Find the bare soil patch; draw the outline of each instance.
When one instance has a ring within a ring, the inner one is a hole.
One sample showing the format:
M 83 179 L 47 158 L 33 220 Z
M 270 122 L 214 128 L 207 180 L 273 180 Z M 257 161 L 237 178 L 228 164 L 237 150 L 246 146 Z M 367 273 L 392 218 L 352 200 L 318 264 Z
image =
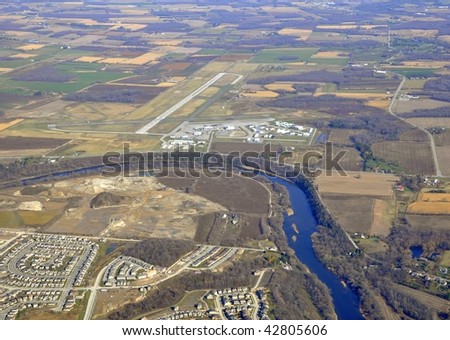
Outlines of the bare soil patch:
M 328 176 L 322 175 L 315 180 L 319 187 L 319 192 L 322 194 L 339 194 L 358 195 L 376 197 L 392 197 L 392 186 L 397 182 L 397 177 L 393 175 L 361 172 L 348 172 L 348 176 L 341 176 L 337 173 L 333 173 L 333 176 Z
M 431 148 L 429 143 L 398 141 L 400 142 L 381 142 L 373 145 L 373 153 L 378 158 L 393 162 L 398 165 L 409 173 L 414 174 L 435 174 L 434 163 L 432 157 Z
M 25 137 L 20 137 L 8 136 L 6 137 L 0 138 L 0 150 L 4 151 L 15 150 L 21 150 L 44 149 L 52 149 L 62 145 L 70 141 L 66 139 L 41 138 Z

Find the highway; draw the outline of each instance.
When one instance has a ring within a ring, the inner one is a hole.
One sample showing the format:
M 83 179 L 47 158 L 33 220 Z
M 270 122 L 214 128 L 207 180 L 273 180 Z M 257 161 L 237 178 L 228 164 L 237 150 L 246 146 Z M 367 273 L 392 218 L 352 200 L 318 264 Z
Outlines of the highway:
M 140 134 L 145 134 L 152 128 L 158 124 L 163 120 L 182 107 L 199 95 L 216 82 L 223 77 L 227 73 L 219 73 L 203 85 L 173 106 L 157 117 L 152 121 L 140 129 L 135 133 Z
M 439 161 L 437 155 L 435 143 L 434 139 L 431 133 L 427 130 L 410 122 L 410 121 L 399 116 L 395 113 L 394 108 L 397 101 L 400 93 L 406 81 L 406 77 L 402 76 L 402 81 L 396 91 L 393 97 L 389 106 L 389 113 L 393 116 L 406 123 L 424 132 L 428 137 L 430 141 L 430 145 L 432 150 L 432 155 L 435 167 L 437 177 L 442 177 L 442 173 L 440 168 Z

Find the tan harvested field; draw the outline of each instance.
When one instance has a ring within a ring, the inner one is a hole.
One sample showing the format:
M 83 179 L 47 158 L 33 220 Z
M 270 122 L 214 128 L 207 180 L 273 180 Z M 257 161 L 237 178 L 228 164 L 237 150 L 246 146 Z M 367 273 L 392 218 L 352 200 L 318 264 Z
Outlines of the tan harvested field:
M 7 123 L 0 123 L 0 131 L 2 131 L 8 129 L 8 128 L 20 123 L 25 120 L 23 119 L 16 119 Z
M 319 52 L 312 56 L 314 57 L 311 58 L 347 58 L 349 54 L 347 52 L 339 51 L 322 51 L 324 52 Z
M 399 141 L 397 142 L 385 142 L 375 143 L 372 148 L 374 155 L 378 158 L 398 164 L 402 168 L 409 173 L 414 174 L 435 174 L 434 163 L 431 154 L 431 146 L 427 143 Z
M 436 37 L 439 33 L 439 31 L 437 30 L 432 30 L 412 29 L 406 29 L 402 30 L 392 30 L 391 33 L 394 36 L 409 37 L 407 38 L 413 37 L 432 38 Z
M 165 64 L 161 66 L 161 69 L 168 70 L 179 71 L 184 70 L 193 64 L 189 62 L 173 62 L 171 63 Z
M 444 131 L 441 133 L 433 135 L 435 142 L 436 146 L 449 146 L 450 144 L 450 131 Z
M 156 61 L 163 56 L 164 56 L 164 53 L 149 52 L 140 56 L 130 59 L 128 59 L 126 63 L 128 64 L 135 65 L 143 65 Z
M 442 215 L 450 215 L 450 202 L 417 202 L 410 204 L 407 209 L 407 212 L 411 214 L 417 214 L 430 215 L 428 214 L 435 215 L 433 214 Z
M 294 83 L 292 82 L 277 82 L 275 83 L 264 85 L 265 86 L 263 87 L 272 92 L 273 91 L 280 91 L 295 92 L 295 88 L 293 87 Z
M 352 92 L 339 92 L 335 94 L 338 97 L 347 98 L 366 99 L 364 100 L 388 98 L 387 97 L 389 96 L 385 93 L 368 93 L 360 92 L 362 93 Z
M 363 172 L 348 172 L 348 176 L 341 176 L 337 173 L 335 173 L 331 176 L 327 176 L 324 174 L 316 179 L 316 183 L 318 184 L 320 194 L 340 194 L 355 195 L 368 196 L 380 198 L 387 197 L 391 197 L 393 193 L 392 187 L 396 182 L 398 178 L 396 176 L 388 174 L 369 173 Z
M 7 31 L 2 31 L 2 34 L 6 35 L 19 36 L 25 36 L 29 34 L 29 32 L 22 31 L 6 30 Z M 6 16 L 3 18 L 10 18 L 10 16 Z M 1 15 L 0 18 L 2 17 Z
M 87 56 L 83 56 L 75 60 L 75 61 L 91 63 L 100 61 L 101 60 L 105 58 L 101 57 Z
M 450 204 L 450 193 L 441 193 L 425 192 L 421 192 L 418 196 L 418 201 L 431 202 L 449 202 Z
M 448 146 L 438 146 L 436 149 L 437 154 L 439 162 L 439 165 L 442 172 L 445 176 L 450 176 L 450 145 L 446 145 Z
M 341 151 L 342 151 L 346 152 L 345 156 L 341 159 L 339 163 L 345 171 L 358 171 L 362 170 L 363 160 L 357 150 L 353 148 L 337 147 L 336 146 L 333 152 L 336 154 Z
M 417 126 L 424 128 L 441 127 L 450 128 L 450 118 L 411 118 L 407 121 Z
M 373 107 L 387 110 L 389 106 L 390 101 L 386 98 L 387 99 L 368 100 L 366 103 L 366 105 Z
M 279 96 L 279 94 L 275 92 L 271 91 L 255 91 L 253 92 L 244 92 L 240 94 L 244 97 L 257 98 L 275 98 Z
M 173 77 L 172 77 L 168 80 L 171 82 L 179 83 L 180 82 L 184 81 L 186 78 L 187 77 L 175 76 Z
M 128 64 L 128 63 L 130 59 L 126 58 L 112 57 L 110 58 L 100 59 L 100 60 L 96 62 L 99 62 L 107 64 Z
M 374 203 L 374 198 L 365 196 L 364 197 L 351 195 L 325 194 L 327 195 L 322 195 L 325 205 L 329 208 L 333 215 L 338 218 L 339 223 L 344 227 L 347 232 L 352 233 L 356 233 L 354 232 L 369 234 L 371 233 L 372 219 L 372 214 L 368 213 L 372 210 Z
M 286 28 L 279 31 L 277 32 L 281 35 L 286 35 L 293 36 L 297 37 L 298 40 L 307 40 L 310 36 L 313 30 L 301 29 Z
M 24 59 L 33 58 L 37 56 L 36 54 L 20 53 L 10 56 L 13 58 Z
M 12 72 L 11 71 L 15 69 L 11 68 L 0 67 L 0 73 Z
M 86 156 L 92 155 L 97 156 L 102 155 L 107 152 L 112 151 L 123 152 L 124 143 L 129 143 L 131 150 L 138 151 L 147 151 L 156 149 L 160 144 L 159 140 L 154 138 L 150 138 L 138 140 L 122 140 L 119 138 L 115 138 L 114 134 L 109 134 L 109 138 L 105 140 L 105 136 L 99 135 L 101 136 L 89 135 L 89 139 L 78 139 L 71 147 L 64 150 L 63 156 L 71 156 L 75 154 Z
M 431 214 L 446 215 L 450 214 L 450 194 L 443 193 L 439 193 L 421 192 L 418 196 L 417 201 L 409 205 L 406 211 L 411 214 L 422 214 L 426 215 Z
M 375 235 L 387 237 L 389 235 L 392 224 L 392 220 L 394 216 L 394 210 L 396 210 L 392 206 L 388 201 L 379 199 L 375 199 L 373 203 L 373 207 L 372 212 L 373 218 L 370 233 L 371 235 Z
M 183 42 L 183 40 L 177 39 L 157 39 L 155 40 L 151 40 L 152 43 L 159 46 L 178 46 L 182 44 Z
M 47 45 L 41 44 L 30 44 L 19 47 L 18 49 L 24 51 L 30 51 L 40 49 L 46 46 Z
M 159 87 L 164 88 L 173 87 L 177 85 L 177 83 L 175 82 L 163 82 L 159 83 L 153 86 L 155 87 Z M 151 85 L 150 87 L 152 87 Z
M 398 101 L 396 107 L 396 112 L 399 113 L 406 113 L 411 112 L 415 110 L 419 110 L 434 109 L 442 107 L 449 106 L 450 104 L 442 101 L 432 100 L 433 99 L 421 98 L 423 99 L 404 101 Z
M 429 140 L 427 135 L 426 134 L 426 133 L 419 129 L 412 129 L 400 135 L 400 140 L 403 141 L 422 142 L 428 142 Z
M 220 90 L 220 88 L 212 86 L 206 89 L 206 90 L 202 92 L 201 96 L 204 97 L 211 97 L 218 93 Z

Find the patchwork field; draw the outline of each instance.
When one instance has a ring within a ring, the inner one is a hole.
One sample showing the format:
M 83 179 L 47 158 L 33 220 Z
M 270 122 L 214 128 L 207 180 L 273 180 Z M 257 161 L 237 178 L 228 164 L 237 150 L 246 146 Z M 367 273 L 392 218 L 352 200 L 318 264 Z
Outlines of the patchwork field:
M 295 88 L 293 87 L 294 83 L 292 82 L 277 82 L 275 83 L 264 85 L 265 88 L 270 91 L 280 91 L 295 92 Z
M 413 227 L 419 230 L 439 230 L 450 231 L 450 218 L 446 215 L 429 214 L 425 215 L 413 214 L 406 214 L 406 218 L 409 224 Z
M 439 165 L 442 173 L 446 176 L 450 176 L 450 145 L 446 145 L 448 146 L 438 146 L 436 149 L 437 156 L 439 161 Z
M 42 48 L 46 46 L 43 44 L 29 44 L 27 45 L 26 45 L 19 47 L 20 50 L 27 51 L 37 50 Z
M 279 94 L 275 92 L 271 91 L 255 91 L 253 92 L 244 92 L 240 94 L 244 97 L 257 98 L 275 98 L 279 96 Z
M 267 49 L 263 50 L 250 60 L 250 62 L 255 63 L 288 63 L 306 61 L 310 59 L 318 50 L 314 48 L 299 48 L 297 49 Z
M 345 171 L 361 171 L 362 169 L 363 164 L 363 160 L 357 150 L 353 148 L 337 147 L 335 147 L 334 152 L 336 154 L 341 151 L 345 151 L 346 152 L 345 156 L 341 159 L 339 163 Z
M 381 142 L 373 145 L 373 152 L 376 157 L 396 164 L 409 173 L 416 174 L 435 174 L 434 163 L 431 154 L 431 149 L 428 143 L 408 142 Z
M 370 197 L 365 197 L 349 195 L 337 195 L 327 194 L 323 196 L 324 203 L 337 218 L 346 231 L 350 233 L 356 233 L 372 234 L 371 230 L 373 222 L 372 214 L 368 213 L 368 212 L 372 211 L 374 203 L 374 199 Z
M 363 133 L 364 130 L 341 129 L 340 129 L 334 129 L 329 133 L 328 140 L 338 145 L 351 145 L 351 141 L 350 138 L 355 135 L 358 134 Z
M 295 36 L 298 40 L 304 41 L 308 40 L 310 36 L 313 31 L 312 30 L 304 29 L 285 28 L 277 32 L 281 35 Z
M 5 137 L 0 137 L 0 150 L 4 151 L 9 150 L 19 150 L 42 149 L 52 149 L 62 145 L 68 142 L 68 139 L 44 138 L 36 138 L 18 137 L 9 136 Z
M 442 127 L 446 128 L 450 128 L 450 118 L 439 118 L 435 117 L 437 118 L 409 118 L 408 121 L 409 122 L 420 127 L 425 128 Z
M 323 175 L 318 177 L 316 180 L 321 194 L 334 194 L 357 195 L 368 195 L 372 197 L 391 197 L 393 192 L 391 187 L 397 182 L 397 177 L 393 175 L 372 173 L 354 172 L 348 172 L 348 176 L 341 177 L 338 173 L 333 173 L 333 176 L 327 176 Z
M 406 211 L 411 214 L 419 214 L 426 215 L 430 214 L 435 215 L 450 215 L 450 194 L 440 193 L 423 193 L 423 192 L 418 195 L 417 201 L 409 205 Z
M 20 123 L 24 120 L 22 119 L 16 119 L 6 123 L 0 123 L 0 131 L 2 131 L 8 129 L 8 128 Z
M 209 200 L 217 203 L 231 211 L 238 212 L 256 214 L 267 214 L 269 211 L 269 206 L 270 194 L 263 184 L 255 180 L 243 177 L 235 174 L 232 178 L 225 178 L 225 176 L 216 177 L 216 178 L 204 176 L 194 180 L 187 178 L 185 183 L 179 183 L 182 179 L 160 178 L 159 181 L 165 185 L 178 189 L 181 187 L 190 188 L 192 192 Z M 253 199 L 258 196 L 258 200 Z
M 323 194 L 323 199 L 325 204 L 330 210 L 335 217 L 337 217 L 340 223 L 348 233 L 362 233 L 366 235 L 379 236 L 385 237 L 389 235 L 392 224 L 392 220 L 395 214 L 391 201 L 387 199 L 374 198 L 370 196 L 363 196 L 348 194 Z

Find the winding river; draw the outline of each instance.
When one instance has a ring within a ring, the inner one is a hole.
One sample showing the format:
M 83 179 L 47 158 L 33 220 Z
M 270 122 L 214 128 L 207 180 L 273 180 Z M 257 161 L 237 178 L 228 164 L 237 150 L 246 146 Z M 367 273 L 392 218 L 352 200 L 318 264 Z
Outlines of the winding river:
M 317 230 L 317 222 L 313 215 L 310 205 L 305 194 L 297 185 L 282 178 L 264 176 L 270 180 L 286 187 L 290 195 L 291 206 L 294 214 L 290 216 L 286 216 L 284 222 L 284 230 L 289 241 L 289 245 L 295 252 L 298 259 L 310 269 L 330 290 L 333 300 L 335 309 L 338 319 L 347 320 L 357 320 L 364 319 L 359 309 L 359 300 L 356 294 L 347 287 L 343 285 L 339 278 L 335 275 L 317 258 L 313 249 L 311 235 Z M 59 180 L 63 178 L 78 175 L 83 175 L 98 171 L 104 166 L 93 166 L 85 168 L 62 172 L 25 179 L 20 181 L 22 185 L 31 185 L 52 180 Z M 296 224 L 296 231 L 291 225 Z M 295 241 L 292 239 L 295 235 Z
M 273 182 L 277 183 L 286 187 L 290 195 L 291 206 L 294 214 L 290 216 L 285 216 L 284 225 L 284 230 L 289 241 L 289 245 L 295 252 L 298 259 L 310 269 L 330 290 L 338 319 L 347 320 L 357 320 L 364 319 L 359 309 L 359 300 L 356 294 L 342 283 L 338 277 L 329 270 L 316 256 L 313 248 L 311 236 L 316 230 L 318 225 L 305 194 L 296 184 L 277 177 L 267 177 Z M 293 229 L 292 224 L 296 224 L 299 234 Z M 292 240 L 295 235 L 296 241 Z

